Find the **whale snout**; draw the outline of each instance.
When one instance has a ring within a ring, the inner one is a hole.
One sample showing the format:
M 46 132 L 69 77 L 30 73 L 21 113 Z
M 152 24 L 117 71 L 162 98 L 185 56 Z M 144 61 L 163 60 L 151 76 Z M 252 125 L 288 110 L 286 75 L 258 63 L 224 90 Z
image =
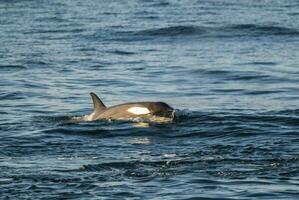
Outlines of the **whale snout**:
M 174 118 L 175 116 L 175 110 L 171 109 L 173 110 L 166 110 L 159 112 L 154 113 L 155 116 L 163 117 L 170 118 Z
M 175 112 L 175 110 L 167 104 L 163 102 L 158 102 L 151 106 L 153 107 L 152 111 L 153 109 L 153 115 L 160 117 L 173 118 L 174 118 Z

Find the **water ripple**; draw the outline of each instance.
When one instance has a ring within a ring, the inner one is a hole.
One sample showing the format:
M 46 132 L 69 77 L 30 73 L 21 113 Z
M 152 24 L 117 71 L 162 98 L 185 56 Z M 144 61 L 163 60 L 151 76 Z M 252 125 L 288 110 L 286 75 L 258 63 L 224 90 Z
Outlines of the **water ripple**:
M 249 199 L 298 199 L 299 173 L 299 153 L 298 64 L 298 41 L 299 36 L 298 3 L 282 1 L 246 1 L 228 0 L 224 1 L 192 0 L 187 2 L 176 0 L 136 0 L 124 2 L 108 1 L 62 1 L 55 0 L 46 2 L 2 0 L 0 4 L 0 141 L 0 198 L 7 199 Z M 92 103 L 88 94 L 92 91 L 98 91 L 107 105 L 136 101 L 165 101 L 177 110 L 177 117 L 171 123 L 161 123 L 138 120 L 85 122 L 83 117 L 92 112 Z

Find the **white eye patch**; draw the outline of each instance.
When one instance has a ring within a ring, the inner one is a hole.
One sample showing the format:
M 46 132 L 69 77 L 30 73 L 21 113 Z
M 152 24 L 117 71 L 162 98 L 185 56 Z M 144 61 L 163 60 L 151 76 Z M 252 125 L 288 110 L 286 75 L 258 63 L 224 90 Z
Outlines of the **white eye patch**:
M 150 113 L 149 109 L 148 109 L 144 107 L 132 107 L 128 109 L 128 113 L 129 112 L 133 114 L 138 115 L 148 114 Z

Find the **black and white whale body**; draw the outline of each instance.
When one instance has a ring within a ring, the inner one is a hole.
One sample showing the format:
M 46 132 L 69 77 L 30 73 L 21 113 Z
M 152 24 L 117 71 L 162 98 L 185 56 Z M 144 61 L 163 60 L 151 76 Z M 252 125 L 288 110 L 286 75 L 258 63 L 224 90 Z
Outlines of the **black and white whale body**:
M 99 97 L 94 93 L 90 93 L 91 97 L 92 97 L 94 109 L 92 113 L 85 118 L 89 121 L 92 121 L 102 119 L 111 119 L 122 120 L 136 118 L 144 118 L 159 117 L 173 119 L 174 117 L 174 109 L 167 104 L 163 102 L 136 102 L 121 104 L 109 107 L 106 107 Z

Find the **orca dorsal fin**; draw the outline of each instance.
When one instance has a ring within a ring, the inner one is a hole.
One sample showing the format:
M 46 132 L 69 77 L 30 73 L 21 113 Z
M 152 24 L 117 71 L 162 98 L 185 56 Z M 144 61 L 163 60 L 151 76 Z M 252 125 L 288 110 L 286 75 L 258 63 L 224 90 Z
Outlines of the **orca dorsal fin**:
M 95 93 L 91 92 L 90 94 L 92 98 L 93 101 L 94 113 L 97 113 L 101 111 L 106 109 L 106 107 L 100 99 Z

